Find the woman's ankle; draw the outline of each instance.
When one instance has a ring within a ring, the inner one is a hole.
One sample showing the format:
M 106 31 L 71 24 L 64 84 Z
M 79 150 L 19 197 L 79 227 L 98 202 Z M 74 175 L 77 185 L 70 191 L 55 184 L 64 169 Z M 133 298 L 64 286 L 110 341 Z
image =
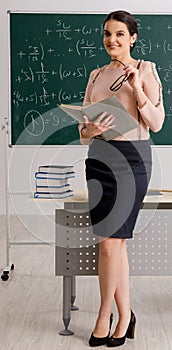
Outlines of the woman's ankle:
M 112 312 L 111 310 L 109 311 L 99 310 L 98 317 L 98 318 L 105 319 L 109 319 L 110 316 Z
M 119 322 L 121 323 L 125 322 L 124 323 L 129 319 L 130 319 L 131 315 L 131 308 L 130 307 L 123 312 L 119 313 Z
M 110 319 L 110 315 L 108 314 L 101 314 L 101 315 L 99 314 L 97 319 L 95 327 L 93 332 L 94 336 L 100 337 L 104 337 L 107 336 L 109 329 Z

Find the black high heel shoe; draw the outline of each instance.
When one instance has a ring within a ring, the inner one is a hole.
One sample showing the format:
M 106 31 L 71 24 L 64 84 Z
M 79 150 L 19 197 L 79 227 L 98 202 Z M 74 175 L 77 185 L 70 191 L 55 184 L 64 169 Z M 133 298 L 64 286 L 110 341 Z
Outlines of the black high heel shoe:
M 132 310 L 131 311 L 131 315 L 130 320 L 126 333 L 123 337 L 119 338 L 115 338 L 112 336 L 108 339 L 107 344 L 108 347 L 115 347 L 123 345 L 125 342 L 126 338 L 134 339 L 135 326 L 136 322 L 136 318 Z
M 100 346 L 107 344 L 107 342 L 109 338 L 111 328 L 113 320 L 113 314 L 111 313 L 110 317 L 110 321 L 109 332 L 107 336 L 105 337 L 95 337 L 92 332 L 90 339 L 89 340 L 89 344 L 91 347 L 95 347 Z

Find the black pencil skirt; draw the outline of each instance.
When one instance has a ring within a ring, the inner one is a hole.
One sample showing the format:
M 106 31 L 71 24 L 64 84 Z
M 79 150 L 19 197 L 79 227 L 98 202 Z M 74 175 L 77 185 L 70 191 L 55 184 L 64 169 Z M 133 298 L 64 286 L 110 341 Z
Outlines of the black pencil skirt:
M 107 141 L 95 139 L 89 147 L 88 156 L 86 160 L 86 176 L 88 191 L 88 195 L 90 215 L 94 234 L 103 237 L 124 238 L 128 239 L 133 237 L 133 232 L 137 217 L 143 200 L 146 193 L 151 174 L 152 163 L 151 148 L 149 140 L 129 141 Z

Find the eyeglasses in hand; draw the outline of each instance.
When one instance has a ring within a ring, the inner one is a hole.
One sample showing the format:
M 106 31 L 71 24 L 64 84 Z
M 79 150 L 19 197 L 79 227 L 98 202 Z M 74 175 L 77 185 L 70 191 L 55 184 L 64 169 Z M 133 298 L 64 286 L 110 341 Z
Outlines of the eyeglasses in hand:
M 126 82 L 129 78 L 129 76 L 127 76 L 124 74 L 122 75 L 116 79 L 114 83 L 110 86 L 110 90 L 112 91 L 116 91 L 120 89 L 124 82 Z
M 127 76 L 124 74 L 123 74 L 117 78 L 110 87 L 111 92 L 112 91 L 116 91 L 119 90 L 122 86 L 124 82 L 126 82 L 129 78 L 129 76 Z M 120 61 L 116 59 L 114 60 L 119 62 L 124 66 L 126 65 Z

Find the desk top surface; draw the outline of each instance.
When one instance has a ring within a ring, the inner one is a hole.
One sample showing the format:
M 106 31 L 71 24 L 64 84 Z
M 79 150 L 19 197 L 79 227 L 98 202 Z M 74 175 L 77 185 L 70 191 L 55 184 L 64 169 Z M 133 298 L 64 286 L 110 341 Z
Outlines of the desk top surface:
M 161 192 L 161 194 L 159 195 L 149 195 L 145 196 L 144 200 L 143 202 L 147 203 L 147 202 L 151 203 L 155 202 L 153 203 L 172 203 L 172 192 Z
M 172 209 L 172 192 L 163 192 L 163 191 L 158 195 L 146 195 L 145 197 L 141 208 L 144 209 Z M 64 200 L 64 207 L 67 209 L 73 208 L 73 209 L 81 207 L 86 207 L 88 200 L 85 195 L 85 198 L 78 194 Z
M 163 192 L 163 191 L 159 193 L 161 194 L 152 195 L 154 194 L 148 195 L 146 195 L 144 199 L 143 203 L 172 203 L 172 191 L 170 192 Z M 74 191 L 74 195 L 68 198 L 62 200 L 65 202 L 87 202 L 88 200 L 88 198 L 82 193 L 76 193 L 76 195 Z
M 74 195 L 70 197 L 63 199 L 35 199 L 31 193 L 16 193 L 10 195 L 10 211 L 11 213 L 15 212 L 18 215 L 40 215 L 44 214 L 45 216 L 53 214 L 55 209 L 61 209 L 63 208 L 71 210 L 74 209 L 78 209 L 84 210 L 88 208 L 88 200 L 86 192 L 74 191 Z M 162 195 L 155 195 L 145 196 L 142 206 L 142 209 L 172 209 L 172 192 L 162 192 Z M 25 202 L 23 199 L 24 196 Z

